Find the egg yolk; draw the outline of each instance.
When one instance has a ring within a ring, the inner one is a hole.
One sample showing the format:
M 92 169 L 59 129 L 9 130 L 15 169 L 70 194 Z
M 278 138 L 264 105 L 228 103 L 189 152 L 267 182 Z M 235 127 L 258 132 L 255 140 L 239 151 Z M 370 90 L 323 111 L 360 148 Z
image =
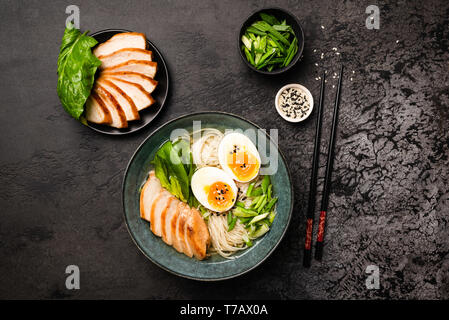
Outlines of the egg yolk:
M 259 163 L 257 158 L 252 154 L 245 151 L 247 150 L 241 150 L 240 146 L 234 145 L 232 151 L 228 152 L 227 157 L 227 164 L 238 180 L 243 181 L 248 181 L 252 179 L 257 173 L 259 167 Z
M 208 195 L 208 203 L 214 208 L 218 211 L 223 211 L 231 206 L 235 200 L 235 196 L 232 189 L 228 184 L 221 182 L 216 182 L 205 188 L 208 190 L 205 190 Z

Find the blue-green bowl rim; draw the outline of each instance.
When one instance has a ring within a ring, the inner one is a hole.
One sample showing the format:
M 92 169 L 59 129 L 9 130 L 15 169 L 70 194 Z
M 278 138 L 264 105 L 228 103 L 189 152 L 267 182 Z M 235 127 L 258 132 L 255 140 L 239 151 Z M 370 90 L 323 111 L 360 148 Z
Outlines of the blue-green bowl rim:
M 281 235 L 273 247 L 261 260 L 251 267 L 239 273 L 230 276 L 218 278 L 209 278 L 207 279 L 189 276 L 172 270 L 156 261 L 146 254 L 146 253 L 137 243 L 131 231 L 127 220 L 125 208 L 125 183 L 130 166 L 137 154 L 148 140 L 157 132 L 171 123 L 184 118 L 192 116 L 197 116 L 207 114 L 221 114 L 237 118 L 246 122 L 254 126 L 258 129 L 262 129 L 260 126 L 238 115 L 232 113 L 220 111 L 201 111 L 182 115 L 170 120 L 157 128 L 141 143 L 133 154 L 128 163 L 125 171 L 122 186 L 122 199 L 123 213 L 126 226 L 133 242 L 146 258 L 164 270 L 181 277 L 193 280 L 196 280 L 208 282 L 225 280 L 234 278 L 245 274 L 259 266 L 262 263 L 271 255 L 278 246 L 284 237 L 290 224 L 292 216 L 294 204 L 294 192 L 291 173 L 285 157 L 279 147 L 271 138 L 269 134 L 265 132 L 265 134 L 276 147 L 278 152 L 281 156 L 282 160 L 285 165 L 290 183 L 290 190 L 291 194 L 290 209 L 288 216 L 288 220 Z

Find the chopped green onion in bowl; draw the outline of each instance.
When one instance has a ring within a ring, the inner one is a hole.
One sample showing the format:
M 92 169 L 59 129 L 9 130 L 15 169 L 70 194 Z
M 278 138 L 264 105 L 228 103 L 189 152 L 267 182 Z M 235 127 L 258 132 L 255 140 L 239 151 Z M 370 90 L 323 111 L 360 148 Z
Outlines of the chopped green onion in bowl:
M 297 53 L 299 47 L 298 40 L 292 27 L 284 20 L 280 21 L 273 15 L 261 12 L 259 14 L 260 20 L 253 22 L 245 31 L 241 38 L 241 49 L 249 63 L 256 69 L 270 72 L 279 69 L 286 67 L 290 64 Z

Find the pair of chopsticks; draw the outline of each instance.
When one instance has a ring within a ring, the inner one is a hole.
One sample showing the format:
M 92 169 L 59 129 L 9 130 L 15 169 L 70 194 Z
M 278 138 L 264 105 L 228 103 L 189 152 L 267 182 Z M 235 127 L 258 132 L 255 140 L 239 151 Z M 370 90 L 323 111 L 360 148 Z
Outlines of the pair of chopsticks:
M 308 207 L 306 225 L 306 233 L 304 250 L 303 265 L 308 268 L 311 263 L 312 240 L 314 216 L 316 197 L 317 182 L 319 155 L 321 132 L 322 117 L 324 105 L 325 72 L 323 72 L 320 91 L 320 103 L 316 123 L 316 128 L 315 141 L 312 166 L 312 171 L 308 203 Z M 324 236 L 325 227 L 329 198 L 329 194 L 334 156 L 334 148 L 336 136 L 336 130 L 337 126 L 341 87 L 343 72 L 343 64 L 340 71 L 335 101 L 331 133 L 328 149 L 328 154 L 325 178 L 321 204 L 317 236 L 315 247 L 315 259 L 321 261 L 323 252 Z

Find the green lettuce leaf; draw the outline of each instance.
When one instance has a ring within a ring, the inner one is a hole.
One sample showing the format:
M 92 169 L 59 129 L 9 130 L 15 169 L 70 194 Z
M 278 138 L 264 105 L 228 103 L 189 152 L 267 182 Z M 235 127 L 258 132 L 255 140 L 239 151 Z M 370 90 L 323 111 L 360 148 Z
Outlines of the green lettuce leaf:
M 193 174 L 193 162 L 190 151 L 189 145 L 179 144 L 177 143 L 173 144 L 169 141 L 163 144 L 157 152 L 152 162 L 154 166 L 156 176 L 160 181 L 162 186 L 182 201 L 192 203 L 192 196 L 190 186 L 191 175 Z M 182 158 L 187 161 L 186 165 L 182 162 Z M 181 152 L 185 147 L 189 148 Z
M 94 83 L 94 78 L 97 68 L 101 65 L 101 61 L 92 54 L 91 48 L 97 44 L 97 40 L 82 33 L 72 25 L 66 28 L 63 36 L 58 59 L 58 76 L 57 93 L 65 110 L 75 119 L 79 119 L 84 111 L 84 106 L 86 101 L 89 96 Z
M 170 183 L 169 181 L 167 168 L 165 166 L 164 162 L 157 154 L 153 160 L 153 162 L 155 169 L 155 173 L 156 177 L 160 180 L 161 186 L 167 189 L 171 188 L 170 187 Z

